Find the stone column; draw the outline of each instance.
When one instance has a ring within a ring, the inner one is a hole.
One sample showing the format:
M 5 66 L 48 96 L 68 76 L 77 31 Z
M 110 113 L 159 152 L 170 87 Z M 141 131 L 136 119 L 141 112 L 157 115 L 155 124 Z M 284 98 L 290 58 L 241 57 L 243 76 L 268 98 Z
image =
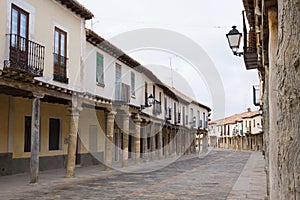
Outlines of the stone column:
M 72 104 L 69 110 L 71 112 L 70 117 L 70 128 L 68 146 L 67 164 L 66 169 L 66 175 L 65 177 L 69 178 L 75 176 L 75 171 L 76 151 L 77 141 L 78 131 L 78 127 L 80 112 L 82 109 L 81 104 L 78 99 L 78 97 L 74 97 L 72 100 Z
M 190 131 L 188 128 L 186 135 L 186 143 L 187 155 L 191 154 L 190 153 Z
M 162 142 L 163 144 L 162 137 L 163 139 L 162 134 L 162 128 L 160 124 L 158 126 L 158 135 L 159 133 L 158 140 L 158 157 L 160 160 L 163 159 L 163 149 Z
M 172 147 L 173 151 L 172 155 L 175 156 L 176 156 L 177 145 L 176 144 L 176 129 L 175 126 L 172 130 L 172 135 L 173 149 Z
M 167 128 L 166 125 L 163 129 L 164 139 L 164 155 L 166 159 L 168 156 L 168 135 Z
M 38 182 L 39 168 L 39 145 L 40 125 L 40 98 L 43 98 L 44 96 L 43 94 L 33 93 L 32 110 L 31 132 L 31 149 L 30 168 L 30 183 L 33 184 Z
M 179 155 L 180 153 L 180 138 L 179 129 L 176 129 L 175 132 L 176 132 L 176 136 L 175 136 L 176 138 L 175 142 L 176 140 L 176 153 L 175 151 L 176 155 Z
M 129 119 L 131 115 L 129 114 L 124 114 L 123 117 L 123 127 L 122 131 L 123 137 L 123 151 L 122 155 L 123 155 L 122 163 L 122 167 L 127 167 L 128 165 L 128 153 L 129 137 Z
M 203 134 L 203 150 L 202 148 L 203 152 L 203 153 L 207 153 L 208 151 L 208 134 L 209 133 L 205 132 Z
M 106 170 L 108 170 L 111 168 L 112 164 L 113 155 L 114 141 L 114 121 L 116 113 L 117 112 L 108 112 L 106 115 L 106 130 L 105 147 L 105 160 Z
M 147 163 L 148 159 L 148 138 L 147 140 L 148 136 L 148 126 L 146 125 L 143 129 L 143 155 L 144 161 L 146 161 Z
M 135 126 L 135 140 L 134 138 L 135 142 L 135 162 L 136 164 L 140 164 L 140 140 L 141 136 L 140 138 L 141 130 L 141 120 L 139 116 L 137 115 L 135 119 L 134 118 Z
M 150 156 L 151 156 L 150 159 L 153 160 L 154 160 L 155 156 L 155 151 L 156 135 L 156 131 L 154 123 L 153 125 L 152 123 L 149 127 L 150 131 L 149 129 L 150 135 L 150 153 L 151 151 Z
M 168 137 L 169 152 L 169 156 L 172 156 L 173 152 L 173 145 L 172 140 L 173 142 L 172 133 L 172 129 L 170 126 L 170 129 L 167 129 Z

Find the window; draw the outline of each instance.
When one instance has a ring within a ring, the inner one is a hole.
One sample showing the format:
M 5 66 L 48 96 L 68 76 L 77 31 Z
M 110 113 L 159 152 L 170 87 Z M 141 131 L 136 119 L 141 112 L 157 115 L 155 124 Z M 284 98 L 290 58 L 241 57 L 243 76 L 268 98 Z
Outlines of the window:
M 255 127 L 255 118 L 253 121 L 253 127 Z
M 121 65 L 120 65 L 116 63 L 115 68 L 116 66 L 115 77 L 115 100 L 121 100 L 121 82 L 122 84 L 121 75 Z
M 21 69 L 25 69 L 27 68 L 28 56 L 28 35 L 29 17 L 29 13 L 18 7 L 13 4 L 12 3 L 11 18 L 11 36 L 10 59 L 16 61 L 17 59 L 18 63 L 18 64 Z
M 162 100 L 162 94 L 163 93 L 159 92 L 159 99 L 160 103 Z
M 11 17 L 11 34 L 14 34 L 20 36 L 24 38 L 28 38 L 28 30 L 29 18 L 29 14 L 25 11 L 22 9 L 12 4 Z M 15 44 L 17 41 L 18 40 L 15 40 Z
M 205 119 L 206 115 L 205 117 L 205 112 L 203 112 L 203 127 L 206 128 L 205 126 L 206 122 Z
M 96 56 L 96 80 L 97 84 L 101 84 L 99 85 L 104 86 L 104 63 L 103 56 L 101 54 L 97 53 Z
M 60 123 L 61 125 L 60 119 L 54 118 L 50 118 L 49 121 L 49 150 L 59 150 L 60 148 L 60 140 L 61 142 L 60 135 L 61 130 Z
M 192 122 L 193 118 L 193 108 L 190 108 L 190 118 L 191 122 L 190 120 L 191 124 L 193 121 Z
M 134 96 L 135 96 L 135 76 L 134 72 L 131 72 L 131 95 Z
M 147 93 L 148 89 L 147 90 L 148 87 L 147 82 L 145 82 L 145 105 L 148 106 L 148 100 L 147 102 L 148 95 L 148 91 Z
M 67 66 L 67 57 L 66 53 L 67 45 L 67 33 L 56 27 L 55 26 L 54 37 L 54 70 L 53 79 L 60 82 L 67 83 L 68 83 L 67 72 L 66 68 Z
M 183 116 L 182 114 L 183 120 L 183 125 L 187 124 L 186 123 L 185 116 L 185 107 L 183 105 Z
M 166 116 L 167 116 L 167 98 L 165 96 L 164 101 L 164 108 Z
M 24 143 L 24 152 L 30 152 L 31 150 L 31 116 L 25 116 L 25 128 Z
M 177 110 L 176 112 L 177 106 L 176 108 L 176 104 L 174 101 L 174 122 L 176 125 L 177 121 L 177 116 L 178 118 L 177 114 Z

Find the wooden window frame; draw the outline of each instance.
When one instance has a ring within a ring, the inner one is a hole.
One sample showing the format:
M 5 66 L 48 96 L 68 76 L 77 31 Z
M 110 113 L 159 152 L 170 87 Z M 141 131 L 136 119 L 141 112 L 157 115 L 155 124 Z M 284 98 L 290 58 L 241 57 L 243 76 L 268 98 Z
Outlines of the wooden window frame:
M 54 28 L 54 50 L 53 55 L 54 53 L 53 68 L 53 72 L 54 76 L 53 79 L 60 82 L 67 83 L 68 83 L 67 64 L 67 59 L 68 61 L 67 54 L 67 43 L 68 35 L 66 31 L 64 31 L 56 26 Z M 62 47 L 61 42 L 62 35 L 64 35 L 64 55 L 61 54 L 62 51 L 61 50 Z M 56 31 L 58 34 L 58 48 L 56 53 L 56 51 Z M 55 56 L 57 56 L 57 61 L 56 63 Z M 62 62 L 61 58 L 62 60 L 63 58 L 63 65 L 61 64 Z

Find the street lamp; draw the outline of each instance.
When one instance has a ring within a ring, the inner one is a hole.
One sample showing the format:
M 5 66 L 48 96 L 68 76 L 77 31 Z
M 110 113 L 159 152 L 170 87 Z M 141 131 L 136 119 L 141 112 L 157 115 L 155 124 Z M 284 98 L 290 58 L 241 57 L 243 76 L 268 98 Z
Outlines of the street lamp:
M 229 45 L 232 50 L 234 55 L 239 56 L 243 55 L 243 52 L 237 52 L 239 48 L 240 43 L 242 35 L 236 28 L 236 26 L 232 26 L 232 31 L 231 29 L 227 35 L 226 33 L 226 36 L 228 40 Z
M 152 106 L 154 102 L 154 98 L 152 94 L 150 94 L 148 98 L 147 96 L 147 104 L 145 105 L 141 105 L 141 110 L 146 108 L 147 107 L 151 107 Z
M 263 114 L 263 110 L 262 105 L 259 110 L 259 115 L 262 116 Z

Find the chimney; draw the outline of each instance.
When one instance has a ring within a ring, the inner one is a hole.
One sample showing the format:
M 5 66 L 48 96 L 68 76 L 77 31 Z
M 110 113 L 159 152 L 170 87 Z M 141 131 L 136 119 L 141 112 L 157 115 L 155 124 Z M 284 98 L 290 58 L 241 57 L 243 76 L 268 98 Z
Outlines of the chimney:
M 247 112 L 251 112 L 251 108 L 247 108 Z

